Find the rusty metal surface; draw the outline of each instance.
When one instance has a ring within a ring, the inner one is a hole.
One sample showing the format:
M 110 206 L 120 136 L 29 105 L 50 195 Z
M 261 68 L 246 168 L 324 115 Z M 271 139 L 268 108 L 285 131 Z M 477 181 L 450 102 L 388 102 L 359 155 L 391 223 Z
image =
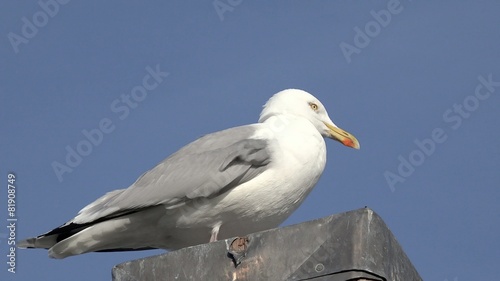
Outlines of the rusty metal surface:
M 395 238 L 380 217 L 369 208 L 361 209 L 334 215 L 320 219 L 290 226 L 256 233 L 250 235 L 187 248 L 165 254 L 123 263 L 114 267 L 112 273 L 113 281 L 146 280 L 311 280 L 317 281 L 372 280 L 422 280 Z

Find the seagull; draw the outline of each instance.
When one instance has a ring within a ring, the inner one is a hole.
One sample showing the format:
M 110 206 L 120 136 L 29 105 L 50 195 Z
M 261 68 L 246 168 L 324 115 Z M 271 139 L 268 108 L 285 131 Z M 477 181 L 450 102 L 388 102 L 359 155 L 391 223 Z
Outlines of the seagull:
M 295 211 L 315 186 L 325 168 L 326 160 L 326 148 L 324 137 L 336 140 L 349 147 L 359 149 L 359 142 L 354 136 L 336 126 L 330 118 L 323 104 L 308 92 L 296 89 L 287 89 L 273 95 L 264 106 L 257 123 L 231 128 L 206 135 L 185 146 L 142 175 L 128 188 L 111 191 L 86 206 L 70 221 L 44 234 L 18 242 L 18 248 L 47 248 L 49 257 L 59 259 L 91 252 L 104 252 L 155 249 L 175 250 L 186 247 L 248 234 L 277 227 Z

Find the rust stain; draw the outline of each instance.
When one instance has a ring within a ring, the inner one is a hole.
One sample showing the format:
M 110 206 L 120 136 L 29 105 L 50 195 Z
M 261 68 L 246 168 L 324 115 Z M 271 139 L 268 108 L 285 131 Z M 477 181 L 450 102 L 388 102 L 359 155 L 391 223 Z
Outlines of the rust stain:
M 246 251 L 246 250 L 248 246 L 249 239 L 246 237 L 239 237 L 235 239 L 234 239 L 230 246 L 230 250 L 238 253 Z

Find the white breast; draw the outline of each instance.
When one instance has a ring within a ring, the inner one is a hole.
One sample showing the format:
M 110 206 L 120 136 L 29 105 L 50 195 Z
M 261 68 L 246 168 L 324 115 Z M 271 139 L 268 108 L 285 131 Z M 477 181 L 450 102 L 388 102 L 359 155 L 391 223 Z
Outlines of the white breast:
M 326 163 L 326 148 L 324 140 L 315 127 L 306 120 L 275 120 L 271 118 L 262 124 L 262 128 L 255 137 L 270 139 L 270 150 L 272 158 L 267 170 L 257 177 L 233 190 L 218 204 L 222 213 L 226 213 L 221 231 L 228 227 L 228 222 L 234 220 L 238 222 L 236 228 L 244 228 L 251 232 L 276 227 L 284 221 L 303 201 L 315 185 L 323 171 Z

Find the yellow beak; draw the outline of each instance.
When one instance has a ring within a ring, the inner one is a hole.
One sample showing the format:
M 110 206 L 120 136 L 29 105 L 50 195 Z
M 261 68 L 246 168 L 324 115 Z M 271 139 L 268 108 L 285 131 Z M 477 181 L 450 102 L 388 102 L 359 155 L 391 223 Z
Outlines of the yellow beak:
M 340 142 L 346 146 L 356 149 L 360 149 L 360 145 L 358 141 L 354 136 L 347 132 L 331 124 L 324 122 L 325 125 L 329 128 L 328 135 L 329 138 L 336 140 Z

